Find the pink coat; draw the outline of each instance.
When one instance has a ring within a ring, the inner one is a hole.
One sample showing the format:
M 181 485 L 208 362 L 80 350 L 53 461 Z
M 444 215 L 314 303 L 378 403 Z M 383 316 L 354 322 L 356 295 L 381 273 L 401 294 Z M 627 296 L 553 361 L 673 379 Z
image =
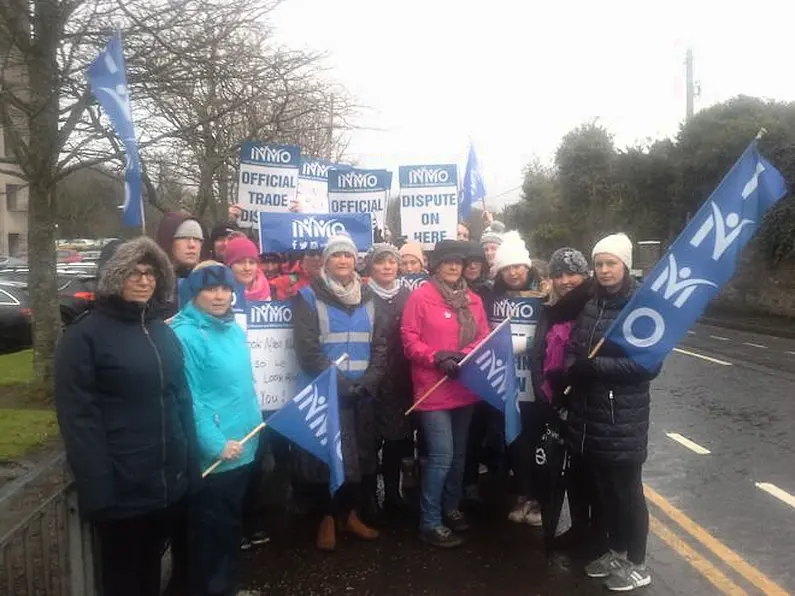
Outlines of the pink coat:
M 434 367 L 433 356 L 439 350 L 468 352 L 489 333 L 489 326 L 481 298 L 471 291 L 468 291 L 470 306 L 477 324 L 477 339 L 463 350 L 458 347 L 458 334 L 459 326 L 454 310 L 446 305 L 440 293 L 432 283 L 426 283 L 411 293 L 402 315 L 401 334 L 405 355 L 410 360 L 415 402 L 444 375 Z M 447 410 L 467 405 L 478 401 L 478 397 L 457 381 L 447 381 L 433 392 L 416 410 Z

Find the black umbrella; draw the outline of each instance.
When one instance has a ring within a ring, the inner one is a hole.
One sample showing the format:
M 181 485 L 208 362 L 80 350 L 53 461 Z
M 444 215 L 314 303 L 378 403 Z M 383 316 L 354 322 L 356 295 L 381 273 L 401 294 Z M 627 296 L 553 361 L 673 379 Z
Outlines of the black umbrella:
M 543 479 L 543 485 L 540 490 L 541 500 L 542 527 L 547 555 L 551 555 L 553 543 L 560 519 L 566 491 L 566 475 L 569 465 L 569 455 L 562 436 L 562 422 L 558 420 L 547 423 L 539 445 L 536 451 L 536 464 L 540 469 L 539 479 Z

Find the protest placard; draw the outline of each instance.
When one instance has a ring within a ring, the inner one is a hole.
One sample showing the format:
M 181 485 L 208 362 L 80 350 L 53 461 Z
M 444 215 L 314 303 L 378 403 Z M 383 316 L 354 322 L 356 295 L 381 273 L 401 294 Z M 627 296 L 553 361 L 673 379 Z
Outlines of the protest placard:
M 232 310 L 235 320 L 245 332 L 247 329 L 247 302 L 245 296 L 245 287 L 241 284 L 237 284 L 233 291 L 232 300 Z
M 429 276 L 425 273 L 418 274 L 410 274 L 401 276 L 397 278 L 397 282 L 400 286 L 405 287 L 412 291 L 418 288 L 429 281 Z
M 240 224 L 245 228 L 258 225 L 258 212 L 288 212 L 297 208 L 297 189 L 300 160 L 300 147 L 293 145 L 275 145 L 258 142 L 243 143 L 240 153 L 240 169 L 238 189 L 238 204 L 249 213 L 242 215 Z
M 260 242 L 261 252 L 283 252 L 294 250 L 323 249 L 329 238 L 343 232 L 350 234 L 359 251 L 365 251 L 372 245 L 373 233 L 370 213 L 336 214 L 280 214 L 270 213 L 260 215 Z
M 297 189 L 297 199 L 299 211 L 303 213 L 329 213 L 328 188 L 328 170 L 350 170 L 351 166 L 340 164 L 336 164 L 328 160 L 306 156 L 302 156 Z
M 391 186 L 392 174 L 385 170 L 368 170 L 352 169 L 347 171 L 333 170 L 328 170 L 329 213 L 370 213 L 373 218 L 373 226 L 383 230 L 387 197 Z
M 278 410 L 295 395 L 298 366 L 293 343 L 293 315 L 291 305 L 288 301 L 256 302 L 250 301 L 247 306 L 247 336 L 251 354 L 251 359 L 256 391 L 261 410 L 267 411 Z
M 400 193 L 400 213 L 402 234 L 412 241 L 419 242 L 425 250 L 431 250 L 438 241 L 445 239 L 455 239 L 458 219 L 458 186 L 456 165 L 425 165 L 421 166 L 400 166 L 399 171 Z
M 507 318 L 511 320 L 510 326 L 512 335 L 520 335 L 533 339 L 543 306 L 541 298 L 531 297 L 505 297 L 496 300 L 491 304 L 488 315 L 491 326 L 495 327 Z M 516 371 L 519 384 L 519 401 L 534 401 L 534 395 L 532 385 L 529 355 L 525 353 L 516 357 Z

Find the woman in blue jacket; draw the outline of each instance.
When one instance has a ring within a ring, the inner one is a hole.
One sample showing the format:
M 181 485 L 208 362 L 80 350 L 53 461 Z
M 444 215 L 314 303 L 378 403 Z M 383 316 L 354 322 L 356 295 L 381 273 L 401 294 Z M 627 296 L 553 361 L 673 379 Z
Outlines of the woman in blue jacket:
M 257 444 L 256 439 L 241 445 L 240 440 L 262 422 L 255 391 L 249 350 L 244 332 L 235 321 L 231 308 L 234 279 L 230 269 L 214 261 L 207 261 L 198 265 L 183 283 L 189 299 L 172 322 L 172 327 L 183 347 L 186 375 L 192 396 L 200 464 L 203 471 L 217 460 L 222 460 L 222 464 L 206 477 L 191 503 L 191 566 L 193 593 L 200 596 L 235 594 L 240 558 L 242 503 L 248 483 Z

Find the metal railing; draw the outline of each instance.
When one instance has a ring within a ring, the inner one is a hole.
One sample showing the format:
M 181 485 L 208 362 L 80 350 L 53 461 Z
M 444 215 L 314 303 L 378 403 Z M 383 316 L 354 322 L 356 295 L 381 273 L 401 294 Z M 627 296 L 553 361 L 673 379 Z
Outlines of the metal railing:
M 92 527 L 79 516 L 75 486 L 66 469 L 64 453 L 58 453 L 38 465 L 22 477 L 4 486 L 0 492 L 0 508 L 5 522 L 0 539 L 0 596 L 94 596 L 98 593 L 95 579 L 93 533 Z

